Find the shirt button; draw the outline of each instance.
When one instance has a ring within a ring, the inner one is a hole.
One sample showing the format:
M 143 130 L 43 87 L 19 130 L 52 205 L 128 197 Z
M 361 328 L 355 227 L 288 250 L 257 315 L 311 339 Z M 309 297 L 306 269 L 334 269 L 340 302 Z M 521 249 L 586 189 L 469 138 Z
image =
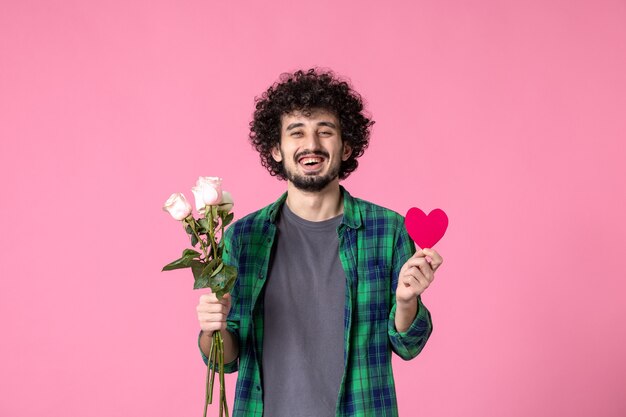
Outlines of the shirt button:
M 350 231 L 351 229 L 352 228 L 348 227 L 347 226 L 346 231 Z
M 263 274 L 261 271 L 258 276 L 259 279 L 263 279 Z
M 261 389 L 259 385 L 256 385 L 256 390 L 258 391 L 262 390 Z

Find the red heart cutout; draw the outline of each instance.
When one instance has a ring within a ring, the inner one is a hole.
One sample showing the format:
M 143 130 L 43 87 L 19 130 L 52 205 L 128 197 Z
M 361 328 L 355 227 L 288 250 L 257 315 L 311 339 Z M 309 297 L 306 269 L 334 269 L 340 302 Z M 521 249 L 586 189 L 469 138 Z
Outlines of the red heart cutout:
M 432 248 L 444 235 L 448 225 L 448 218 L 444 211 L 438 208 L 433 210 L 427 215 L 421 210 L 416 207 L 409 209 L 405 217 L 405 226 L 410 236 L 420 248 Z

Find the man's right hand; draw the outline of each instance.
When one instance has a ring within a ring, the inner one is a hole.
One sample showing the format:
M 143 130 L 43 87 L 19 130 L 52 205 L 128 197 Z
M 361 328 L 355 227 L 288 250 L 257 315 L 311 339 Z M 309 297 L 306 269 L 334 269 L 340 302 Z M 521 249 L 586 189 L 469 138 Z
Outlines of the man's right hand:
M 197 314 L 200 327 L 203 332 L 210 336 L 217 330 L 226 330 L 226 319 L 231 307 L 231 298 L 230 294 L 225 294 L 219 301 L 214 293 L 200 295 L 199 303 L 197 306 Z

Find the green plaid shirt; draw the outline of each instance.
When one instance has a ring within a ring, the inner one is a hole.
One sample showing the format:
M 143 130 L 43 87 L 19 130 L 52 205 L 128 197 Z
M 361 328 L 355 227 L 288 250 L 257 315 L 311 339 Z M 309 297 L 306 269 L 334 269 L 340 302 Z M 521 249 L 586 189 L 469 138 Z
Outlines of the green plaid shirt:
M 352 196 L 341 186 L 344 206 L 343 221 L 337 230 L 339 242 L 339 255 L 346 277 L 346 292 L 344 316 L 344 371 L 337 400 L 336 416 L 398 416 L 391 358 L 392 351 L 406 360 L 413 358 L 421 351 L 432 331 L 430 314 L 420 299 L 417 317 L 406 332 L 398 332 L 395 328 L 395 290 L 400 270 L 407 259 L 413 255 L 415 247 L 404 227 L 403 217 L 394 212 Z M 276 235 L 276 218 L 286 198 L 286 193 L 274 203 L 237 221 L 225 233 L 225 263 L 238 267 L 238 277 L 232 292 L 232 305 L 226 327 L 239 340 L 239 358 L 223 367 L 227 373 L 238 371 L 233 417 L 261 417 L 263 413 L 262 355 L 264 320 L 264 289 L 270 264 L 270 256 Z

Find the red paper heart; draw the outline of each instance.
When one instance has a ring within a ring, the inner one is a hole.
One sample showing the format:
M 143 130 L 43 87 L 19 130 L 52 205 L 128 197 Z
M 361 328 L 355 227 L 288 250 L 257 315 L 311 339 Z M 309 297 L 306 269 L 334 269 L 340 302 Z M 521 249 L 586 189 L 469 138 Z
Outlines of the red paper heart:
M 418 208 L 412 208 L 408 210 L 405 219 L 405 226 L 409 234 L 416 244 L 421 248 L 432 248 L 444 235 L 448 225 L 448 218 L 444 211 L 438 208 L 433 210 L 427 216 L 423 211 Z

